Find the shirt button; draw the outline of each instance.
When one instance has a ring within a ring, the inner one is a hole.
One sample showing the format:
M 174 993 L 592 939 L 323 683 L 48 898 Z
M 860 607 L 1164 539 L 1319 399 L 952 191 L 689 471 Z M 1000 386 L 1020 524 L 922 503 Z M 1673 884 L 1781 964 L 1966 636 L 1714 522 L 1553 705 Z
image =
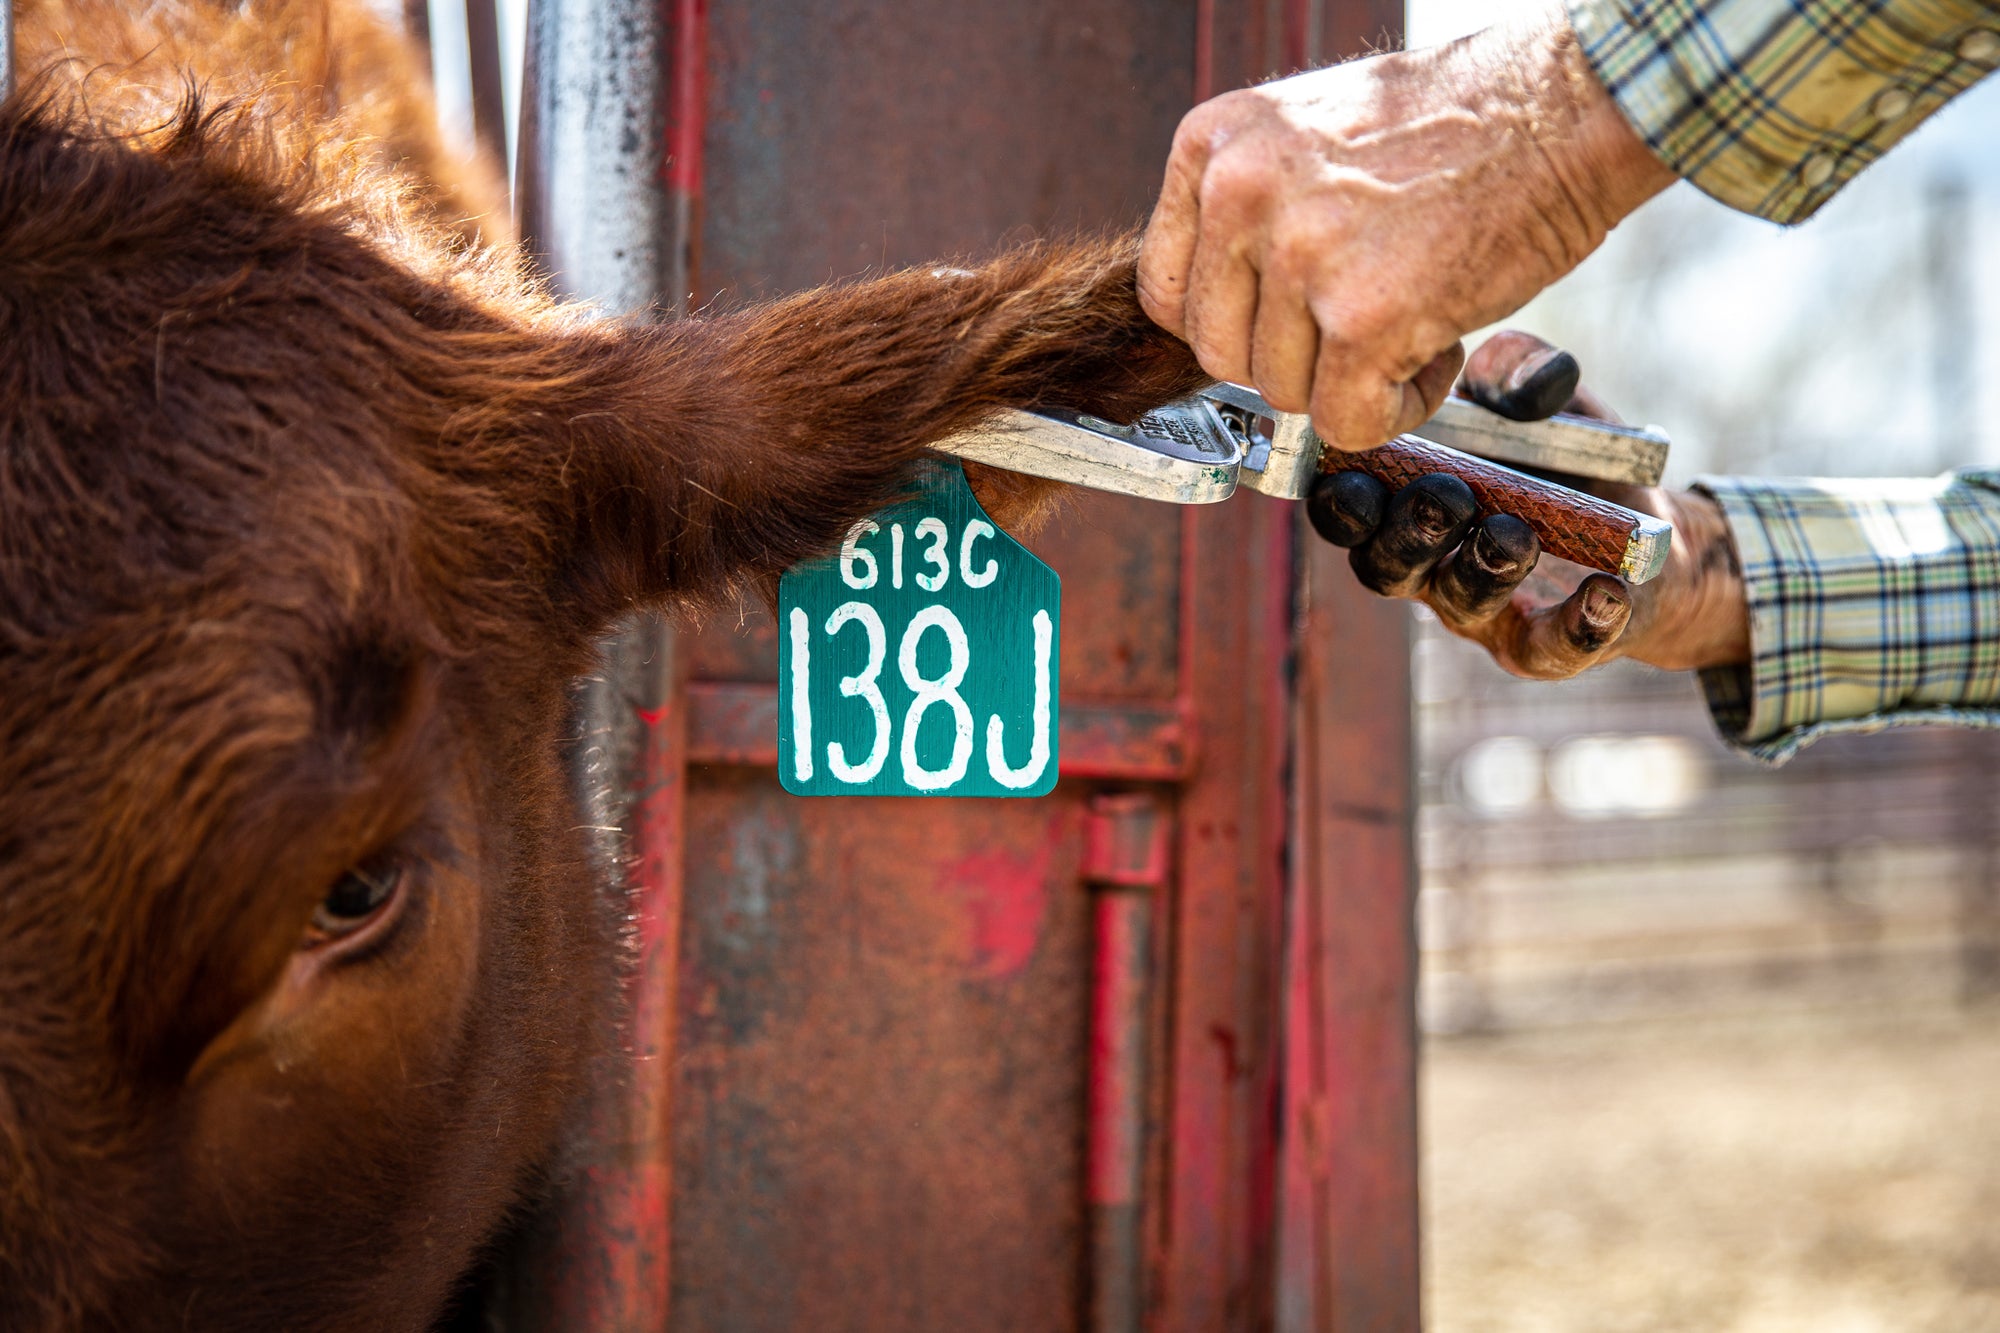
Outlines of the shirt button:
M 1984 64 L 1992 62 L 2000 53 L 2000 33 L 1985 29 L 1976 29 L 1964 35 L 1957 43 L 1956 52 L 1960 58 L 1969 62 Z
M 1890 122 L 1900 119 L 1910 110 L 1913 102 L 1911 94 L 1899 87 L 1893 86 L 1885 89 L 1876 96 L 1871 104 L 1871 112 L 1878 121 Z
M 1835 169 L 1835 160 L 1831 155 L 1824 153 L 1817 153 L 1806 159 L 1801 168 L 1802 179 L 1808 188 L 1816 189 L 1824 185 L 1833 176 Z

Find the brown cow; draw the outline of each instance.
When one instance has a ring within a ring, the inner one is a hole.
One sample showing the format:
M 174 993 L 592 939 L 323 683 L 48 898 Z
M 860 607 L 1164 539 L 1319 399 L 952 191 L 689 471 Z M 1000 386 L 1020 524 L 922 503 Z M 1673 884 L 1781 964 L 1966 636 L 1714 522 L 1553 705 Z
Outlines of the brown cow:
M 1003 405 L 1064 403 L 1126 418 L 1199 382 L 1190 354 L 1139 314 L 1130 244 L 1021 250 L 955 279 L 917 270 L 702 320 L 623 326 L 550 301 L 504 251 L 479 250 L 482 181 L 396 173 L 442 163 L 408 55 L 357 0 L 24 0 L 19 37 L 27 85 L 0 113 L 0 1328 L 409 1328 L 429 1325 L 556 1142 L 612 987 L 616 918 L 593 887 L 558 759 L 568 680 L 589 667 L 594 637 L 635 604 L 697 605 L 829 548 L 852 520 L 896 497 L 928 442 Z M 1010 514 L 1033 497 L 988 492 Z

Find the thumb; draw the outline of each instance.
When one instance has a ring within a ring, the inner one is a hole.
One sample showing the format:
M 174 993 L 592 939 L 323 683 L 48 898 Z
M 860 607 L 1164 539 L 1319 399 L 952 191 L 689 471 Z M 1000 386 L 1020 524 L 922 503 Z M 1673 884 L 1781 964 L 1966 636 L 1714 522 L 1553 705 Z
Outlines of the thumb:
M 1458 392 L 1501 416 L 1520 421 L 1541 420 L 1562 410 L 1576 392 L 1581 370 L 1572 354 L 1528 333 L 1509 330 L 1493 335 L 1468 358 Z

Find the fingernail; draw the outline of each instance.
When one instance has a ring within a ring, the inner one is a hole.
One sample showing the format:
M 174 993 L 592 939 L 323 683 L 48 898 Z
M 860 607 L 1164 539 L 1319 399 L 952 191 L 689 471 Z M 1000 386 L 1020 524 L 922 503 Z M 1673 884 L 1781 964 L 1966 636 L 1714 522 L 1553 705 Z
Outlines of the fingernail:
M 1511 515 L 1493 515 L 1479 525 L 1474 534 L 1474 557 L 1489 572 L 1499 575 L 1525 574 L 1533 565 L 1539 552 L 1538 542 L 1528 525 Z
M 1421 494 L 1412 499 L 1408 513 L 1409 522 L 1427 538 L 1433 538 L 1443 533 L 1450 525 L 1450 519 L 1439 502 L 1426 494 Z
M 1584 618 L 1595 627 L 1607 627 L 1616 619 L 1623 606 L 1623 600 L 1602 584 L 1593 584 L 1585 589 L 1581 610 Z
M 1483 526 L 1475 529 L 1468 544 L 1473 561 L 1483 571 L 1490 574 L 1496 574 L 1510 567 L 1512 563 L 1489 532 Z
M 1560 410 L 1575 393 L 1580 377 L 1580 369 L 1573 356 L 1565 350 L 1552 348 L 1538 354 L 1519 365 L 1509 377 L 1505 392 L 1514 408 L 1532 418 L 1546 417 Z
M 1565 354 L 1560 348 L 1548 348 L 1517 364 L 1506 380 L 1504 386 L 1510 392 L 1519 391 L 1547 369 L 1555 358 Z

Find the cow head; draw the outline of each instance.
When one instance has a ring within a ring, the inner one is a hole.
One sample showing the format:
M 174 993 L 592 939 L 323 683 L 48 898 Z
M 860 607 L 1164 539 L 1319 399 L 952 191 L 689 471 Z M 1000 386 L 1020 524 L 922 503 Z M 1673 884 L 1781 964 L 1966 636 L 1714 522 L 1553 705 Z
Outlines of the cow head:
M 705 598 L 832 546 L 848 522 L 895 497 L 926 442 L 1005 403 L 1066 402 L 1128 417 L 1199 382 L 1187 350 L 1145 323 L 1132 292 L 1132 243 L 1033 250 L 959 276 L 916 271 L 708 321 L 621 327 L 551 303 L 502 255 L 479 255 L 407 212 L 394 182 L 259 123 L 255 110 L 188 107 L 148 134 L 111 133 L 53 102 L 16 101 L 0 121 L 0 1327 L 422 1327 L 546 1158 L 608 1017 L 620 935 L 617 905 L 594 892 L 559 761 L 570 679 L 589 666 L 592 638 L 632 604 Z M 993 493 L 1005 514 L 1038 497 Z

